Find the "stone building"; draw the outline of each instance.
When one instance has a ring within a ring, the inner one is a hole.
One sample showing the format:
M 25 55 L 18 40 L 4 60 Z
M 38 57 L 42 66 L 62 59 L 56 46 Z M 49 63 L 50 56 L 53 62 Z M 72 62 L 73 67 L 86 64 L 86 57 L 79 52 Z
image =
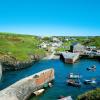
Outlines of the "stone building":
M 79 43 L 76 42 L 74 43 L 70 46 L 70 52 L 76 53 L 83 54 L 85 50 L 85 47 Z

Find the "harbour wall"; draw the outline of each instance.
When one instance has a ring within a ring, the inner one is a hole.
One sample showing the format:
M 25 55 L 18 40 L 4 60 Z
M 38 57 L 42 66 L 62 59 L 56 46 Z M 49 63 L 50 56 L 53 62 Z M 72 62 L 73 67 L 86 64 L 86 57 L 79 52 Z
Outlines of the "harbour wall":
M 0 62 L 0 80 L 1 82 L 2 74 L 2 66 Z
M 26 100 L 29 96 L 30 95 L 35 91 L 43 87 L 44 84 L 49 82 L 53 80 L 55 78 L 54 75 L 54 69 L 52 68 L 48 69 L 47 69 L 33 75 L 20 80 L 12 85 L 8 87 L 3 90 L 0 91 L 0 100 Z

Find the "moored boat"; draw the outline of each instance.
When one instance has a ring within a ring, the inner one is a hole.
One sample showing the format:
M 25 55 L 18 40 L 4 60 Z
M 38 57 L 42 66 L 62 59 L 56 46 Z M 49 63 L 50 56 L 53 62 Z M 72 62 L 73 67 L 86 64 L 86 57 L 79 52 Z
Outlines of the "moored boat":
M 96 81 L 94 80 L 85 80 L 84 83 L 87 84 L 96 84 Z
M 48 86 L 51 87 L 53 86 L 52 83 L 48 83 Z
M 48 83 L 45 83 L 43 86 L 43 88 L 47 88 L 48 87 Z
M 68 85 L 75 86 L 76 87 L 80 87 L 81 85 L 81 84 L 80 80 L 78 80 L 68 79 L 67 81 Z
M 70 96 L 66 96 L 68 97 L 61 96 L 61 98 L 60 96 L 58 100 L 72 100 L 72 97 Z
M 43 85 L 43 89 L 44 88 L 52 87 L 53 86 L 52 83 L 46 83 Z
M 41 94 L 45 91 L 45 89 L 42 89 L 38 90 L 34 92 L 33 93 L 37 96 Z
M 68 76 L 68 78 L 74 79 L 81 78 L 81 75 L 79 74 L 70 73 Z
M 94 65 L 92 66 L 87 68 L 87 70 L 96 70 L 96 66 Z

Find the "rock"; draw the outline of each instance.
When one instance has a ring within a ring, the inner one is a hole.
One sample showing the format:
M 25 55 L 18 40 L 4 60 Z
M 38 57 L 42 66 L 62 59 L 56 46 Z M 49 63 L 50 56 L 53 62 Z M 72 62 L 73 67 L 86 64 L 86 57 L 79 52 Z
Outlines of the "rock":
M 0 57 L 0 61 L 2 64 L 3 71 L 14 70 L 18 70 L 29 67 L 36 61 L 37 61 L 41 58 L 40 57 L 39 55 L 31 55 L 29 60 L 27 61 L 18 61 L 15 57 L 7 55 L 3 55 L 5 56 Z

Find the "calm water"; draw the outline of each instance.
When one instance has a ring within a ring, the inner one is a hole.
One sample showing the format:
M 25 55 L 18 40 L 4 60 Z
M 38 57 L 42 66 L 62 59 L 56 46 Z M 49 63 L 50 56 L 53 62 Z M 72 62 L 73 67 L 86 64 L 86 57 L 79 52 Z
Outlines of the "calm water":
M 46 60 L 40 61 L 37 63 L 36 63 L 31 67 L 23 70 L 11 72 L 3 73 L 3 77 L 1 82 L 0 85 L 0 89 L 3 89 L 8 86 L 12 84 L 18 80 L 19 80 L 24 77 L 26 77 L 42 70 L 49 68 L 51 68 L 51 67 L 55 69 L 55 75 L 54 86 L 52 88 L 48 88 L 41 96 L 37 97 L 32 97 L 31 100 L 57 100 L 57 98 L 61 95 L 66 96 L 71 95 L 74 100 L 77 96 L 78 95 L 88 90 L 94 89 L 96 87 L 100 87 L 100 62 L 95 60 L 83 59 L 80 60 L 80 61 L 74 64 L 64 64 L 62 61 L 58 60 Z M 87 79 L 96 78 L 98 82 L 96 86 L 91 86 L 82 84 L 82 87 L 80 88 L 73 87 L 66 85 L 66 77 L 68 73 L 70 73 L 71 72 L 80 73 L 82 76 L 81 82 L 82 81 L 85 79 Z M 96 65 L 97 67 L 96 71 L 95 72 L 87 71 L 86 68 L 92 65 Z

